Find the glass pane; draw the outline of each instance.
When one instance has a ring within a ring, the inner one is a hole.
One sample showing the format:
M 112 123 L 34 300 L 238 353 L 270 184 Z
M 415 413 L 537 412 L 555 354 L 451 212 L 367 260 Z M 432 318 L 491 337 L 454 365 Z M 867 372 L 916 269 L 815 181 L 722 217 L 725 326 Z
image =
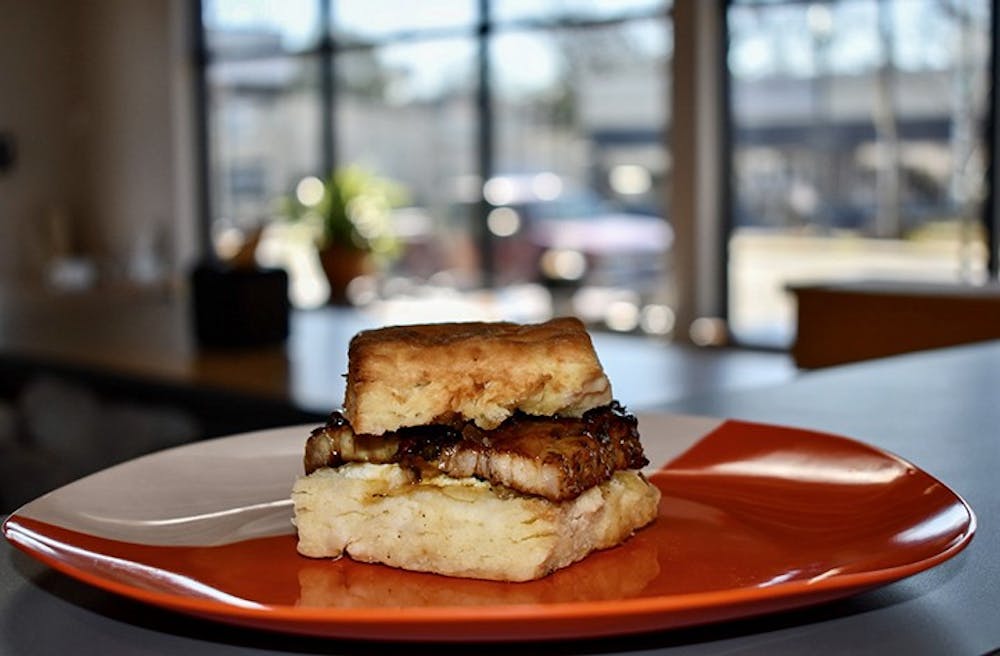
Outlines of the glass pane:
M 794 282 L 863 278 L 977 282 L 985 277 L 986 251 L 980 217 L 985 155 L 980 129 L 986 108 L 990 38 L 988 1 L 942 3 L 931 0 L 842 0 L 838 2 L 785 4 L 745 1 L 730 7 L 729 15 L 735 189 L 733 211 L 735 227 L 730 239 L 730 322 L 733 333 L 743 342 L 782 346 L 789 344 L 794 328 L 793 307 L 785 286 Z
M 211 54 L 221 57 L 256 56 L 306 50 L 317 44 L 321 26 L 320 19 L 319 0 L 291 0 L 278 2 L 273 0 L 205 0 L 202 15 L 206 45 Z
M 500 32 L 490 45 L 495 99 L 496 176 L 483 187 L 488 201 L 495 206 L 487 223 L 495 238 L 495 256 L 501 281 L 533 279 L 545 281 L 555 293 L 558 311 L 568 311 L 616 329 L 633 330 L 642 324 L 656 332 L 668 332 L 672 325 L 670 287 L 666 282 L 667 255 L 673 236 L 663 207 L 669 176 L 669 159 L 665 143 L 667 88 L 672 42 L 668 23 L 663 19 L 630 21 L 602 27 Z
M 494 0 L 491 11 L 493 19 L 499 22 L 530 20 L 543 20 L 570 19 L 575 21 L 607 19 L 639 13 L 663 11 L 673 3 L 668 0 L 560 0 L 556 2 L 537 2 L 537 0 Z
M 314 58 L 291 57 L 249 62 L 223 62 L 209 66 L 207 73 L 209 92 L 210 150 L 212 215 L 218 232 L 224 233 L 227 228 L 247 229 L 264 225 L 275 215 L 278 199 L 288 192 L 301 177 L 318 169 L 320 161 L 320 102 L 318 88 L 318 65 Z
M 433 30 L 463 30 L 471 33 L 477 21 L 477 0 L 437 0 L 431 3 L 413 2 L 409 0 L 336 0 L 333 7 L 334 36 L 338 41 L 350 43 L 362 43 L 381 40 L 396 34 Z
M 393 262 L 393 272 L 410 283 L 439 282 L 467 286 L 478 282 L 478 262 L 470 217 L 458 211 L 465 183 L 476 173 L 475 42 L 471 39 L 449 39 L 407 43 L 342 53 L 337 59 L 337 102 L 336 119 L 337 157 L 340 165 L 356 165 L 404 185 L 408 208 L 396 213 L 395 226 L 404 246 L 400 257 Z

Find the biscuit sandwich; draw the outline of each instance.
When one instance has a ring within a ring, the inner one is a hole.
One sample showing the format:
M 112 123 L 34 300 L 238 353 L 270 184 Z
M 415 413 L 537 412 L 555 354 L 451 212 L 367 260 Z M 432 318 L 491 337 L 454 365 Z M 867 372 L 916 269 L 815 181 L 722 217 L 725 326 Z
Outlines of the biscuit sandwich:
M 564 317 L 533 326 L 504 323 L 457 323 L 391 327 L 359 333 L 350 344 L 345 406 L 308 437 L 305 450 L 305 474 L 296 481 L 292 494 L 299 553 L 311 557 L 340 557 L 444 575 L 505 581 L 531 581 L 579 560 L 594 551 L 616 546 L 656 517 L 660 493 L 638 471 L 647 464 L 639 438 L 636 419 L 612 399 L 611 387 L 581 321 Z

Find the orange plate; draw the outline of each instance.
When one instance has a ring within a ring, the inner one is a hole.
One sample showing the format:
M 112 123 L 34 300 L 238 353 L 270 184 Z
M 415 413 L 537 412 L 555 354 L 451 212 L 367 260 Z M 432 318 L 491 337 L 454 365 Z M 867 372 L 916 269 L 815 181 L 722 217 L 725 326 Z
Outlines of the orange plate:
M 311 560 L 296 555 L 287 492 L 298 469 L 306 428 L 296 427 L 201 442 L 147 456 L 104 471 L 43 496 L 14 513 L 3 525 L 4 536 L 16 546 L 52 567 L 89 584 L 154 605 L 234 624 L 311 635 L 384 640 L 521 640 L 605 636 L 694 625 L 810 605 L 895 581 L 929 568 L 959 553 L 972 539 L 976 519 L 967 504 L 939 481 L 899 458 L 846 438 L 786 427 L 665 415 L 640 416 L 644 442 L 659 468 L 650 476 L 663 493 L 659 519 L 620 547 L 597 554 L 539 581 L 515 584 L 456 579 L 351 562 Z

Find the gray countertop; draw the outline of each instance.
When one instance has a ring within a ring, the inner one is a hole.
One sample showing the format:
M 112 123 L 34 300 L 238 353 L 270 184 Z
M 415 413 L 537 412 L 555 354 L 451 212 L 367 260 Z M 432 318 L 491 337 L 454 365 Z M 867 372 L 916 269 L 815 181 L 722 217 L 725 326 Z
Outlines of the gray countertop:
M 828 653 L 983 654 L 1000 646 L 1000 496 L 995 491 L 1000 462 L 1000 341 L 816 371 L 779 385 L 701 394 L 660 406 L 663 410 L 791 425 L 848 435 L 898 454 L 945 482 L 970 503 L 979 518 L 976 537 L 965 551 L 936 568 L 867 593 L 805 609 L 713 625 L 622 638 L 536 644 L 475 646 L 476 652 L 617 653 L 660 651 L 685 654 Z M 223 626 L 148 607 L 89 587 L 45 568 L 5 543 L 0 547 L 0 654 L 68 653 L 81 654 L 140 653 L 146 654 L 331 653 L 398 651 L 400 646 L 302 638 Z M 406 652 L 468 653 L 468 646 L 409 645 Z

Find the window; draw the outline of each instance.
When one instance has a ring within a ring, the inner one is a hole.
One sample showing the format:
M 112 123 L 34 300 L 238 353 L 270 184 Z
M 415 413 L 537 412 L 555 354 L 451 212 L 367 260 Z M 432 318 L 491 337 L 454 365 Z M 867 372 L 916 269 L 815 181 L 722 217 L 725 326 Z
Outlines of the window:
M 203 0 L 201 14 L 206 55 L 207 153 L 212 231 L 223 246 L 232 233 L 271 223 L 283 201 L 306 176 L 322 176 L 337 167 L 356 164 L 404 186 L 407 205 L 392 221 L 405 246 L 361 301 L 421 285 L 473 288 L 489 285 L 536 285 L 550 296 L 553 312 L 573 312 L 617 329 L 669 332 L 667 256 L 673 236 L 663 208 L 670 163 L 665 146 L 671 33 L 668 6 L 664 0 L 525 2 L 514 0 L 444 0 L 430 5 L 399 0 L 302 0 L 289 3 Z M 304 283 L 292 300 L 307 306 L 323 301 L 320 288 Z
M 986 0 L 837 0 L 825 2 L 738 0 L 728 10 L 734 225 L 729 241 L 729 317 L 731 330 L 742 342 L 786 346 L 794 330 L 791 299 L 784 288 L 791 283 L 852 278 L 980 282 L 986 278 L 988 255 L 982 217 L 986 156 L 982 127 L 987 109 L 990 44 L 990 3 Z
M 669 143 L 673 20 L 670 0 L 570 0 L 540 3 L 521 0 L 444 0 L 430 4 L 399 0 L 300 0 L 293 2 L 202 0 L 212 230 L 220 237 L 270 220 L 301 179 L 355 163 L 404 185 L 408 204 L 392 222 L 405 247 L 357 302 L 425 286 L 467 290 L 493 285 L 533 285 L 544 291 L 553 312 L 577 314 L 595 326 L 669 334 L 674 324 L 673 225 L 686 218 L 666 216 L 673 163 Z M 982 130 L 988 108 L 991 3 L 987 0 L 735 0 L 725 3 L 728 63 L 731 199 L 724 260 L 729 331 L 742 344 L 787 347 L 794 331 L 789 285 L 818 279 L 859 278 L 982 282 L 988 275 L 989 252 L 982 214 L 987 153 Z M 321 287 L 303 285 L 294 300 L 305 307 L 323 302 Z

